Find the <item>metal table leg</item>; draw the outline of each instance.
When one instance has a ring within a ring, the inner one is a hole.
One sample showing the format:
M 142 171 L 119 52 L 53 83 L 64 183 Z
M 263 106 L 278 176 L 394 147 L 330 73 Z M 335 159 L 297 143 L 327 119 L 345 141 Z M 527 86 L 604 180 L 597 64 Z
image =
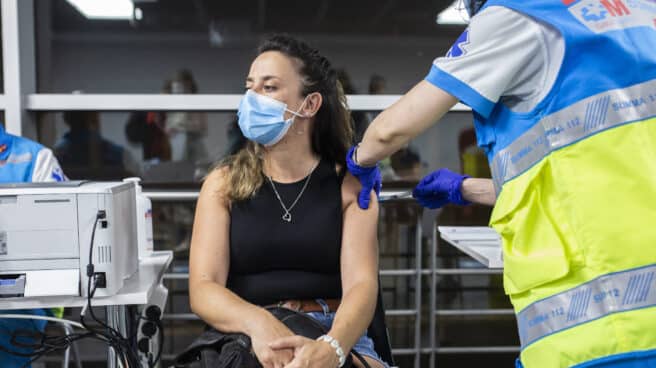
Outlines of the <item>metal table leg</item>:
M 119 305 L 119 306 L 106 306 L 107 324 L 116 330 L 123 336 L 127 336 L 128 325 L 131 321 L 127 318 L 126 306 Z M 119 363 L 118 356 L 112 348 L 108 348 L 108 357 L 107 364 L 108 368 L 119 368 L 123 367 L 123 362 Z

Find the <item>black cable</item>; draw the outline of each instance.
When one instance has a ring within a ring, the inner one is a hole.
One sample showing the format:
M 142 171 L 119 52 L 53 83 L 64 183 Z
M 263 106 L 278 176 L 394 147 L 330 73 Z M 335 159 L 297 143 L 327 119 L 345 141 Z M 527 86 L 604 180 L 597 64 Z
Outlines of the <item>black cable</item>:
M 117 359 L 120 359 L 122 365 L 127 364 L 127 367 L 141 367 L 140 359 L 138 354 L 130 344 L 130 340 L 134 339 L 134 335 L 126 338 L 118 331 L 97 318 L 93 311 L 91 300 L 95 293 L 97 287 L 94 270 L 93 257 L 93 247 L 98 221 L 105 218 L 105 211 L 100 210 L 97 214 L 94 223 L 91 236 L 91 242 L 89 248 L 89 262 L 86 269 L 87 277 L 87 304 L 85 308 L 88 309 L 93 320 L 106 330 L 99 330 L 87 324 L 83 313 L 79 314 L 81 323 L 87 332 L 73 334 L 60 336 L 48 336 L 39 332 L 40 341 L 34 345 L 18 344 L 16 331 L 4 331 L 11 336 L 11 345 L 28 347 L 34 349 L 29 353 L 25 353 L 13 350 L 0 345 L 0 351 L 17 356 L 25 357 L 31 359 L 22 368 L 28 367 L 34 362 L 44 356 L 59 350 L 65 350 L 73 343 L 81 339 L 88 338 L 95 339 L 107 344 L 115 352 Z M 158 327 L 162 335 L 161 324 Z M 158 355 L 158 360 L 161 353 L 161 346 Z M 32 336 L 36 339 L 37 335 Z
M 163 349 L 164 339 L 164 331 L 161 319 L 158 319 L 156 322 L 158 330 L 158 338 L 159 340 L 158 351 L 156 355 L 155 359 L 153 363 L 153 367 L 160 361 Z
M 7 352 L 7 353 L 19 356 L 31 358 L 28 362 L 23 365 L 22 368 L 28 367 L 32 363 L 44 356 L 58 350 L 65 350 L 72 343 L 82 338 L 93 337 L 91 333 L 80 333 L 53 337 L 44 335 L 44 340 L 53 340 L 53 342 L 44 342 L 43 346 L 48 346 L 48 348 L 44 348 L 36 349 L 30 353 L 27 354 L 10 350 L 0 346 L 0 350 Z M 58 340 L 64 340 L 61 342 L 57 343 Z
M 117 337 L 121 336 L 119 332 L 113 328 L 109 326 L 100 320 L 96 317 L 91 306 L 91 299 L 96 291 L 94 266 L 92 256 L 96 229 L 98 221 L 105 218 L 105 212 L 101 210 L 97 214 L 92 231 L 91 238 L 91 242 L 89 248 L 89 258 L 87 266 L 87 306 L 90 312 L 92 319 L 108 330 Z M 91 287 L 91 280 L 94 279 L 94 287 L 92 291 Z
M 351 353 L 354 357 L 358 359 L 363 366 L 363 367 L 367 368 L 371 368 L 367 361 L 364 358 L 361 354 L 354 350 L 352 350 Z
M 88 304 L 87 309 L 91 310 L 92 319 L 107 329 L 108 332 L 98 330 L 87 325 L 83 315 L 80 316 L 82 324 L 88 329 L 103 337 L 105 341 L 115 352 L 117 356 L 123 361 L 127 361 L 129 366 L 139 367 L 139 358 L 130 345 L 128 340 L 122 336 L 119 332 L 112 328 L 96 317 L 92 310 L 90 303 L 90 299 L 88 299 Z M 93 289 L 89 291 L 88 295 L 95 295 L 96 284 Z
M 28 353 L 13 350 L 0 345 L 0 350 L 8 354 L 24 357 L 33 357 L 41 354 L 45 351 L 52 349 L 65 349 L 70 343 L 82 338 L 87 337 L 88 333 L 80 334 L 74 334 L 54 337 L 45 335 L 42 335 L 41 341 L 39 344 L 29 345 L 16 341 L 16 332 L 22 330 L 18 330 L 8 333 L 11 338 L 10 343 L 15 346 L 21 348 L 21 347 L 33 350 Z M 63 339 L 63 343 L 59 341 Z
M 83 326 L 93 333 L 102 337 L 115 352 L 118 358 L 119 357 L 130 366 L 139 367 L 139 357 L 130 344 L 128 339 L 124 338 L 120 332 L 105 323 L 96 316 L 91 305 L 91 300 L 95 293 L 97 287 L 95 277 L 93 258 L 92 256 L 95 236 L 95 232 L 97 227 L 98 221 L 105 218 L 105 212 L 101 210 L 97 214 L 94 223 L 91 236 L 91 242 L 89 248 L 89 262 L 87 266 L 87 304 L 86 309 L 88 309 L 92 319 L 106 329 L 106 331 L 100 331 L 87 325 L 83 314 L 80 315 L 80 319 Z M 92 290 L 91 281 L 93 278 L 94 284 Z
M 4 352 L 8 354 L 23 357 L 30 357 L 34 354 L 30 353 L 25 353 L 12 350 L 0 345 L 0 351 Z
M 16 347 L 25 349 L 29 349 L 34 350 L 43 346 L 44 336 L 40 331 L 19 328 L 13 331 L 11 335 L 10 344 Z M 27 341 L 31 341 L 28 343 Z
M 140 366 L 139 361 L 129 354 L 130 350 L 116 341 L 110 340 L 105 336 L 96 332 L 88 332 L 59 336 L 51 336 L 43 335 L 41 344 L 32 346 L 35 349 L 29 353 L 25 353 L 6 348 L 0 344 L 0 351 L 10 354 L 32 359 L 23 366 L 26 367 L 42 357 L 58 350 L 64 350 L 76 341 L 85 338 L 92 338 L 108 344 L 116 350 L 118 356 L 122 359 L 122 362 L 129 362 L 129 367 L 136 367 Z

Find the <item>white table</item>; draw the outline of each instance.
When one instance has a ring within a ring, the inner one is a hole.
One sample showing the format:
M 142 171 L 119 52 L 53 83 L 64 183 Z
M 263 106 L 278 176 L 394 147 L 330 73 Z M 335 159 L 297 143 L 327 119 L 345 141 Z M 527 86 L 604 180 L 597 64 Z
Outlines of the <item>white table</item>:
M 91 306 L 106 306 L 108 325 L 125 335 L 128 328 L 135 322 L 126 311 L 126 305 L 148 305 L 153 293 L 161 284 L 163 276 L 173 259 L 173 251 L 157 251 L 150 256 L 139 261 L 139 266 L 137 272 L 124 281 L 124 285 L 116 295 L 105 297 L 93 297 Z M 87 304 L 87 298 L 79 296 L 48 296 L 40 297 L 0 298 L 0 310 L 7 310 L 64 307 L 82 307 Z M 110 348 L 108 359 L 108 367 L 113 368 L 118 367 L 114 353 Z
M 496 231 L 489 227 L 457 226 L 453 227 L 447 226 L 438 226 L 441 238 L 470 256 L 488 268 L 503 268 L 503 263 L 501 243 L 500 237 Z

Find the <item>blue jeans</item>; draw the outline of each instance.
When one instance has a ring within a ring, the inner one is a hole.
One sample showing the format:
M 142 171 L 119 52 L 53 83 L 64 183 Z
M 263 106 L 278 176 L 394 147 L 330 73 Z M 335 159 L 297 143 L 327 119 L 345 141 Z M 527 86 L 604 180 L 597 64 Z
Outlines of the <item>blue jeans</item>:
M 366 331 L 359 339 L 353 348 L 353 350 L 357 351 L 360 355 L 369 357 L 381 363 L 384 367 L 389 368 L 388 364 L 382 360 L 378 354 L 374 349 L 374 344 L 372 339 L 368 337 Z M 308 312 L 306 314 L 314 319 L 324 326 L 328 331 L 332 326 L 335 316 L 335 312 L 329 312 L 329 309 L 325 302 L 321 299 L 316 299 L 317 302 L 324 307 L 324 312 Z

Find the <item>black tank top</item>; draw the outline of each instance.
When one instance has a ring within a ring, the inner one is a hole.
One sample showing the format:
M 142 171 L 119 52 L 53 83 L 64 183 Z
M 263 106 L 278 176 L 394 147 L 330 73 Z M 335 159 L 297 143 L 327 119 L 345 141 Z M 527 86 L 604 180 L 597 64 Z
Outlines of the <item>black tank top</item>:
M 270 182 L 266 179 L 257 193 L 250 199 L 233 203 L 231 210 L 230 239 L 230 266 L 227 287 L 241 297 L 254 304 L 265 305 L 289 299 L 339 298 L 341 294 L 340 257 L 342 230 L 342 211 L 341 188 L 343 174 L 338 175 L 333 164 L 322 159 L 311 176 L 307 187 L 296 205 L 291 211 L 292 220 L 288 223 L 282 219 L 284 211 L 275 195 Z M 288 184 L 273 182 L 282 200 L 288 208 L 300 193 L 307 177 L 297 182 Z

